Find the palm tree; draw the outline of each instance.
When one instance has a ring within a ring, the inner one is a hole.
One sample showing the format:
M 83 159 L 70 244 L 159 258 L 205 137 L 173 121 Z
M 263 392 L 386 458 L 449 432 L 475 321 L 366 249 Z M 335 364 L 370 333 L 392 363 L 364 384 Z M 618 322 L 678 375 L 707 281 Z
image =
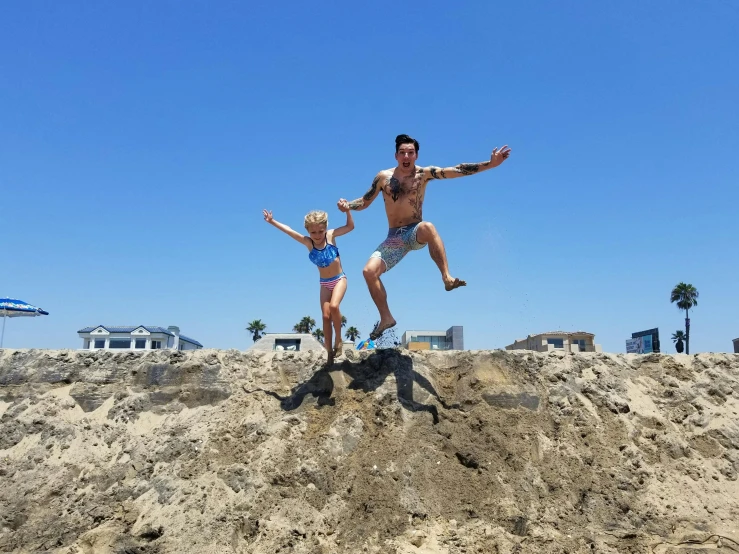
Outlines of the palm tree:
M 678 309 L 685 310 L 686 315 L 685 320 L 685 348 L 686 354 L 689 354 L 689 335 L 690 327 L 689 310 L 698 304 L 697 300 L 699 295 L 697 289 L 691 284 L 681 282 L 673 288 L 670 299 L 671 303 L 677 303 Z
M 317 340 L 322 343 L 324 338 L 324 331 L 319 328 L 312 332 L 313 337 Z
M 341 321 L 341 328 L 346 327 L 347 323 L 347 320 L 345 316 L 343 315 L 342 314 Z
M 353 326 L 351 327 L 350 327 L 346 330 L 345 337 L 352 341 L 353 342 L 355 342 L 358 337 L 361 335 L 360 331 Z
M 255 342 L 261 338 L 263 334 L 263 332 L 266 328 L 266 324 L 261 321 L 260 319 L 256 319 L 250 323 L 246 330 L 252 333 L 252 337 L 254 342 Z
M 672 339 L 675 344 L 676 350 L 678 353 L 682 353 L 684 349 L 683 341 L 685 340 L 685 335 L 682 330 L 678 330 L 672 335 Z
M 309 334 L 315 326 L 315 320 L 308 316 L 304 316 L 300 321 L 300 322 L 293 327 L 293 331 L 297 333 L 302 333 Z

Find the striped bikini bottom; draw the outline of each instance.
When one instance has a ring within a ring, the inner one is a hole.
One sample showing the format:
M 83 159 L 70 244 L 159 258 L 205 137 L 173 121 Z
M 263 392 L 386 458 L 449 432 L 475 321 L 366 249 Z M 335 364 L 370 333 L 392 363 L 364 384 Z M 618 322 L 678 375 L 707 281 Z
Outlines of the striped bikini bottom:
M 341 272 L 341 273 L 333 277 L 327 278 L 320 278 L 320 286 L 332 291 L 340 280 L 346 278 L 345 272 Z

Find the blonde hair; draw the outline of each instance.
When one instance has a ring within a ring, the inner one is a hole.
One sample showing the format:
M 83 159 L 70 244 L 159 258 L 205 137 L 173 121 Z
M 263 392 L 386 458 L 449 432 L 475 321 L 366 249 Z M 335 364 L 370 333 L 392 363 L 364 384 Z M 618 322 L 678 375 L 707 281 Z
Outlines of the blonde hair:
M 328 216 L 326 212 L 318 210 L 315 210 L 310 212 L 305 216 L 304 221 L 305 228 L 307 229 L 309 225 L 317 224 L 320 225 L 327 225 L 328 221 Z

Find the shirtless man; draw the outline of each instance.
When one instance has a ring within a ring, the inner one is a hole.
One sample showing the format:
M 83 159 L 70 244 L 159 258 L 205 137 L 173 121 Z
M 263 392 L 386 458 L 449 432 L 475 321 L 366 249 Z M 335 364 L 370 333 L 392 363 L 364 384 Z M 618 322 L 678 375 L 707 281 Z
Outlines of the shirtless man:
M 418 250 L 428 244 L 431 257 L 439 269 L 447 291 L 466 285 L 466 281 L 453 277 L 449 272 L 446 254 L 442 240 L 432 223 L 422 220 L 422 208 L 428 181 L 435 179 L 450 179 L 478 173 L 498 166 L 509 157 L 510 151 L 507 145 L 493 150 L 489 161 L 478 163 L 463 163 L 453 167 L 443 168 L 434 166 L 420 167 L 415 165 L 419 149 L 418 141 L 406 135 L 399 135 L 395 138 L 397 167 L 381 171 L 375 177 L 368 191 L 360 198 L 349 202 L 343 198 L 339 200 L 339 206 L 359 211 L 367 208 L 382 191 L 389 228 L 388 236 L 371 256 L 363 271 L 371 296 L 380 314 L 380 320 L 370 335 L 371 340 L 376 340 L 383 332 L 397 324 L 388 307 L 386 290 L 380 279 L 382 273 L 391 269 L 411 250 Z

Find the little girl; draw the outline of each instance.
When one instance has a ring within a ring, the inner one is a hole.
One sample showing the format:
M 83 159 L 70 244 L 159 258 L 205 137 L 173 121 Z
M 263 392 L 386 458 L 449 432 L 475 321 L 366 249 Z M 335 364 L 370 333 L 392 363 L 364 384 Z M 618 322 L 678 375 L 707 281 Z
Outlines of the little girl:
M 327 229 L 328 217 L 325 211 L 312 211 L 305 216 L 304 224 L 309 236 L 305 236 L 286 225 L 274 220 L 271 211 L 263 210 L 263 216 L 266 221 L 307 247 L 309 251 L 309 258 L 318 268 L 320 279 L 320 300 L 322 313 L 325 347 L 328 353 L 328 364 L 332 363 L 335 356 L 340 355 L 343 343 L 341 335 L 341 315 L 339 307 L 347 288 L 347 280 L 343 271 L 335 238 L 348 233 L 354 229 L 353 217 L 347 203 L 339 203 L 338 208 L 347 215 L 347 220 L 344 226 L 334 229 Z M 335 342 L 332 350 L 332 331 L 335 331 Z

